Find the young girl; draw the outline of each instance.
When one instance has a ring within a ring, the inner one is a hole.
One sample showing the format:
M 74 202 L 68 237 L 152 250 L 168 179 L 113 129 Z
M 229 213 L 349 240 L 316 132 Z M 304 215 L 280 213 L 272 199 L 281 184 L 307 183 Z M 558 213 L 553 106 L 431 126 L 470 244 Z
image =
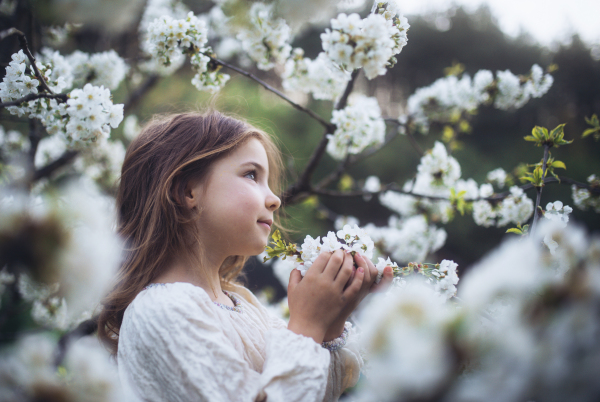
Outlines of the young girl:
M 117 356 L 121 380 L 145 401 L 308 401 L 337 400 L 343 391 L 357 382 L 362 360 L 346 319 L 373 286 L 377 271 L 371 262 L 339 251 L 321 254 L 303 279 L 297 269 L 291 273 L 288 294 L 290 314 L 289 324 L 270 315 L 251 293 L 235 281 L 246 259 L 263 251 L 275 219 L 274 213 L 280 206 L 280 200 L 271 189 L 278 191 L 281 174 L 281 157 L 277 148 L 265 133 L 243 122 L 214 111 L 206 114 L 187 113 L 150 123 L 127 149 L 117 199 L 120 233 L 126 241 L 126 255 L 117 284 L 106 300 L 99 321 L 99 334 Z M 391 269 L 387 269 L 380 287 L 391 281 Z

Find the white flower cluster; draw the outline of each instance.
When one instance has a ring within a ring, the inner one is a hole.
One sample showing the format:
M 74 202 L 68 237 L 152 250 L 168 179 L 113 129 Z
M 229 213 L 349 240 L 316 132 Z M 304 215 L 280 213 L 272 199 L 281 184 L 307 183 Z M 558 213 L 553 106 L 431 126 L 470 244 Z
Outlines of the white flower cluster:
M 91 337 L 82 338 L 69 347 L 62 368 L 62 372 L 56 369 L 55 362 L 57 342 L 51 334 L 44 333 L 23 336 L 16 342 L 11 350 L 5 350 L 0 361 L 0 386 L 3 401 L 31 400 L 54 400 L 58 394 L 61 400 L 94 401 L 110 401 L 121 402 L 137 400 L 133 395 L 128 395 L 120 384 L 118 373 L 107 352 L 97 340 Z
M 544 218 L 552 222 L 558 228 L 565 228 L 569 219 L 569 214 L 574 210 L 567 205 L 563 205 L 562 201 L 556 201 L 548 203 L 544 212 Z M 558 242 L 552 238 L 552 234 L 550 231 L 544 236 L 543 240 L 544 244 L 548 247 L 552 255 L 555 255 L 558 247 Z
M 66 57 L 67 63 L 72 67 L 73 81 L 76 86 L 81 86 L 89 83 L 95 86 L 103 86 L 112 90 L 116 89 L 123 80 L 128 72 L 129 68 L 123 59 L 113 50 L 92 54 L 88 54 L 78 50 Z
M 14 130 L 5 131 L 4 127 L 0 126 L 0 160 L 5 160 L 10 158 L 13 153 L 26 151 L 29 147 L 28 141 L 26 141 L 26 137 L 18 131 Z
M 97 87 L 87 83 L 82 89 L 74 89 L 69 95 L 69 99 L 65 111 L 69 118 L 66 128 L 66 137 L 69 144 L 75 146 L 105 139 L 110 136 L 110 128 L 116 128 L 123 119 L 123 104 L 114 105 L 111 100 L 111 94 L 109 90 L 103 87 Z
M 393 2 L 380 3 L 376 2 L 373 13 L 363 20 L 358 14 L 339 14 L 336 18 L 331 20 L 331 29 L 327 28 L 321 36 L 323 49 L 332 61 L 349 71 L 363 67 L 367 79 L 372 79 L 387 72 L 386 66 L 395 64 L 394 55 L 398 54 L 407 43 L 407 32 L 409 25 L 406 19 L 400 15 L 397 5 Z
M 110 127 L 115 128 L 119 125 L 123 117 L 123 105 L 114 105 L 111 100 L 111 92 L 103 87 L 96 87 L 90 84 L 86 84 L 83 89 L 74 89 L 69 94 L 67 103 L 59 103 L 54 99 L 36 99 L 20 105 L 7 108 L 11 113 L 39 119 L 46 128 L 47 132 L 52 135 L 59 134 L 66 139 L 70 146 L 78 146 L 91 143 L 102 137 L 107 138 L 110 134 Z M 25 72 L 27 59 L 22 50 L 12 55 L 12 63 L 7 67 L 7 72 L 0 86 L 0 96 L 3 102 L 15 100 L 29 94 L 38 94 L 39 81 Z M 41 57 L 47 64 L 36 64 L 51 89 L 55 91 L 60 91 L 72 84 L 72 77 L 70 65 L 59 53 L 45 50 Z
M 168 16 L 155 19 L 148 27 L 148 36 L 147 40 L 149 44 L 147 48 L 153 58 L 167 67 L 173 59 L 177 60 L 185 54 L 189 54 L 191 58 L 191 64 L 196 73 L 192 80 L 192 84 L 198 89 L 213 93 L 219 90 L 228 80 L 230 75 L 220 73 L 220 66 L 215 65 L 203 52 L 212 53 L 211 49 L 205 46 L 208 40 L 208 33 L 205 21 L 198 18 L 191 11 L 185 19 L 174 19 Z
M 358 154 L 367 147 L 382 144 L 385 139 L 385 124 L 381 116 L 381 111 L 376 99 L 363 96 L 357 96 L 350 98 L 348 106 L 341 110 L 334 110 L 332 113 L 332 118 L 331 122 L 336 125 L 336 129 L 334 133 L 328 135 L 327 152 L 335 159 L 339 160 L 344 158 L 349 154 Z
M 487 173 L 486 177 L 489 182 L 494 183 L 500 188 L 500 189 L 504 187 L 507 177 L 507 173 L 501 168 L 497 168 Z
M 311 93 L 315 99 L 337 100 L 343 92 L 351 76 L 349 72 L 343 70 L 332 62 L 325 53 L 321 52 L 315 60 L 304 57 L 304 51 L 300 48 L 296 48 L 293 52 L 292 56 L 286 61 L 284 73 L 282 77 L 283 81 L 282 83 L 284 88 L 289 91 L 298 91 L 306 93 Z
M 404 219 L 400 219 L 394 215 L 390 217 L 387 226 L 381 227 L 377 227 L 373 224 L 369 224 L 364 227 L 365 231 L 377 245 L 378 248 L 383 250 L 395 260 L 400 262 L 419 261 L 425 260 L 428 255 L 440 249 L 445 243 L 447 236 L 446 231 L 442 228 L 437 228 L 433 225 L 429 225 L 426 219 L 423 215 L 415 215 Z
M 533 201 L 525 195 L 524 191 L 517 186 L 510 187 L 510 195 L 495 205 L 485 200 L 480 200 L 473 203 L 473 218 L 476 224 L 486 227 L 495 226 L 501 227 L 511 223 L 516 224 L 521 224 L 527 221 L 531 217 L 534 208 Z M 490 185 L 481 185 L 480 197 L 488 197 L 493 194 L 493 190 Z
M 374 244 L 365 230 L 357 226 L 346 225 L 336 233 L 330 232 L 321 239 L 320 236 L 315 239 L 307 235 L 300 249 L 302 261 L 297 263 L 297 266 L 303 277 L 319 255 L 323 252 L 332 252 L 341 249 L 348 253 L 357 253 L 369 259 L 373 257 Z M 338 239 L 343 241 L 342 243 Z
M 121 243 L 113 230 L 115 221 L 112 209 L 113 200 L 102 196 L 95 187 L 83 180 L 73 184 L 56 198 L 29 197 L 17 194 L 3 194 L 0 203 L 0 239 L 2 249 L 10 253 L 11 242 L 18 241 L 34 250 L 39 250 L 35 260 L 22 260 L 19 254 L 10 257 L 9 270 L 19 270 L 18 289 L 23 299 L 32 303 L 34 318 L 41 324 L 62 329 L 73 326 L 95 308 L 109 287 L 120 260 Z
M 146 55 L 151 56 L 154 46 L 148 39 L 149 34 L 148 29 L 151 23 L 157 19 L 165 17 L 169 17 L 176 20 L 185 18 L 189 11 L 185 5 L 181 1 L 173 0 L 148 0 L 141 19 L 139 27 L 140 47 Z M 170 64 L 166 65 L 154 57 L 140 65 L 142 69 L 148 72 L 157 73 L 163 75 L 170 75 L 182 66 L 185 60 L 184 54 L 179 53 L 174 53 L 170 59 Z
M 572 196 L 574 203 L 574 205 L 580 209 L 585 210 L 589 208 L 593 210 L 598 213 L 600 213 L 600 196 L 592 194 L 588 189 L 584 188 L 580 188 L 573 184 L 572 189 Z M 600 180 L 595 176 L 597 175 L 591 174 L 587 179 L 588 183 L 597 188 L 600 188 Z
M 431 275 L 438 280 L 435 281 L 431 278 L 427 281 L 434 282 L 434 283 L 435 291 L 446 299 L 449 299 L 455 295 L 457 290 L 456 286 L 459 280 L 457 270 L 458 264 L 450 260 L 442 260 L 438 267 L 432 270 Z
M 389 401 L 411 400 L 411 396 L 420 395 L 426 397 L 434 391 L 430 389 L 443 381 L 451 366 L 451 358 L 445 347 L 445 341 L 448 330 L 457 314 L 455 309 L 443 301 L 432 288 L 416 277 L 399 291 L 375 297 L 359 312 L 358 321 L 363 329 L 361 341 L 369 360 L 369 366 L 366 372 L 365 382 L 359 391 L 358 401 L 370 401 L 374 400 Z
M 469 112 L 474 110 L 489 99 L 488 89 L 495 80 L 491 71 L 481 70 L 474 75 L 473 79 L 467 74 L 463 75 L 461 79 L 455 76 L 450 76 L 439 79 L 429 86 L 417 89 L 407 100 L 407 112 L 424 133 L 428 131 L 430 121 L 448 121 L 454 115 L 464 111 Z
M 456 159 L 448 154 L 444 145 L 440 142 L 436 142 L 433 148 L 422 157 L 417 169 L 417 175 L 415 179 L 406 183 L 403 188 L 404 191 L 426 196 L 450 198 L 451 188 L 455 188 L 456 192 L 467 191 L 465 198 L 476 198 L 478 194 L 476 183 L 471 179 L 466 181 L 460 180 L 461 169 Z M 381 204 L 405 217 L 411 216 L 426 210 L 433 220 L 446 223 L 450 220 L 452 211 L 450 202 L 445 200 L 434 200 L 412 196 L 391 191 L 380 194 Z
M 462 280 L 458 295 L 459 308 L 441 302 L 429 287 L 420 282 L 410 281 L 401 291 L 372 298 L 358 314 L 358 324 L 364 329 L 361 341 L 366 351 L 369 365 L 363 385 L 356 396 L 358 401 L 377 400 L 387 401 L 436 399 L 458 401 L 488 400 L 497 391 L 502 389 L 502 400 L 570 400 L 575 392 L 578 400 L 594 400 L 600 389 L 594 380 L 600 355 L 599 323 L 596 316 L 600 305 L 600 239 L 589 239 L 584 231 L 571 225 L 559 230 L 554 227 L 553 234 L 560 244 L 556 254 L 552 255 L 541 243 L 541 238 L 547 234 L 545 225 L 540 225 L 540 232 L 526 238 L 509 240 L 474 266 Z
M 519 108 L 526 104 L 531 98 L 538 98 L 544 95 L 549 89 L 553 82 L 552 76 L 544 73 L 538 65 L 533 65 L 531 71 L 530 76 L 521 78 L 517 77 L 508 70 L 496 72 L 496 81 L 491 71 L 487 70 L 479 70 L 472 79 L 466 74 L 459 78 L 455 76 L 450 76 L 439 79 L 429 86 L 417 89 L 414 94 L 410 96 L 407 102 L 408 114 L 421 130 L 426 133 L 429 129 L 429 121 L 436 121 L 447 122 L 454 116 L 463 112 L 472 112 L 484 103 L 494 101 L 495 107 L 506 110 L 512 107 Z M 495 93 L 495 98 L 491 98 L 491 93 Z M 498 91 L 493 91 L 494 87 Z
M 74 65 L 69 57 L 63 57 L 60 53 L 49 48 L 43 48 L 40 55 L 37 56 L 37 60 L 48 70 L 45 75 L 45 79 L 51 90 L 55 92 L 61 92 L 65 89 L 72 88 L 74 79 L 73 72 Z M 110 74 L 110 70 L 104 73 L 106 74 Z
M 536 64 L 532 66 L 529 77 L 520 78 L 516 76 L 508 70 L 497 72 L 497 85 L 498 93 L 494 104 L 497 108 L 505 110 L 511 108 L 519 108 L 523 106 L 532 98 L 538 98 L 547 93 L 553 83 L 553 76 L 544 73 L 541 67 Z
M 240 31 L 236 38 L 241 41 L 243 50 L 249 55 L 251 59 L 257 63 L 257 67 L 262 70 L 270 70 L 277 64 L 284 64 L 291 52 L 290 39 L 290 28 L 283 19 L 274 19 L 272 11 L 272 5 L 268 5 L 260 2 L 253 3 L 249 11 L 249 27 Z
M 37 94 L 40 83 L 33 73 L 33 71 L 26 73 L 27 63 L 27 58 L 23 51 L 19 49 L 19 52 L 12 55 L 11 58 L 12 60 L 6 68 L 6 72 L 0 87 L 0 99 L 4 102 L 14 101 L 30 94 Z M 24 113 L 24 109 L 16 106 L 6 108 L 13 114 L 17 114 L 20 116 Z

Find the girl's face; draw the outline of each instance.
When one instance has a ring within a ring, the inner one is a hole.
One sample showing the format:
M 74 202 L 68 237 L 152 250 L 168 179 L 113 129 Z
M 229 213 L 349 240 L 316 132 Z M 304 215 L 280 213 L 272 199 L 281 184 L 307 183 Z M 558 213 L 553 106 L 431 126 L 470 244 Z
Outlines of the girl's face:
M 214 162 L 207 177 L 199 183 L 191 186 L 186 193 L 186 200 L 190 208 L 196 207 L 200 212 L 198 227 L 201 240 L 207 254 L 216 258 L 224 258 L 231 255 L 241 255 L 245 256 L 260 254 L 267 243 L 273 221 L 273 213 L 280 205 L 281 201 L 270 189 L 268 183 L 269 174 L 267 153 L 259 140 L 252 137 L 232 152 Z

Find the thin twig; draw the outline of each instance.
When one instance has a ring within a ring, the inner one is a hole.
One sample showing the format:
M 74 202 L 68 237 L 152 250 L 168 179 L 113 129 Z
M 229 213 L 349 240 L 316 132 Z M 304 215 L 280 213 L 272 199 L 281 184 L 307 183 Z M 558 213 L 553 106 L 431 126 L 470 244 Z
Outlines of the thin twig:
M 29 48 L 28 45 L 27 39 L 24 33 L 15 28 L 10 28 L 0 33 L 0 40 L 12 35 L 17 35 L 21 47 L 25 53 L 29 60 L 36 77 L 40 82 L 41 88 L 51 94 L 55 93 L 50 89 L 38 68 L 36 64 L 36 60 Z
M 49 177 L 57 170 L 69 164 L 79 153 L 78 151 L 71 151 L 73 150 L 65 152 L 57 159 L 43 167 L 35 171 L 31 182 L 35 182 L 43 178 Z
M 295 108 L 307 114 L 317 121 L 328 130 L 332 131 L 333 125 L 325 120 L 313 111 L 298 104 L 278 90 L 257 77 L 253 74 L 242 69 L 217 58 L 213 57 L 209 54 L 203 53 L 214 62 L 222 66 L 232 70 L 255 81 L 287 102 Z
M 124 114 L 127 114 L 132 108 L 136 106 L 138 102 L 142 99 L 144 95 L 158 83 L 160 76 L 156 74 L 151 74 L 153 75 L 148 76 L 146 80 L 137 88 L 132 92 L 128 99 L 125 103 L 124 110 Z
M 530 233 L 534 233 L 538 221 L 541 214 L 539 208 L 541 200 L 541 196 L 543 187 L 543 183 L 541 186 L 536 186 L 536 190 L 537 194 L 533 220 Z M 542 166 L 542 179 L 545 179 L 547 167 L 547 163 L 549 156 L 549 150 L 551 145 L 547 144 L 543 144 L 544 150 L 544 154 Z
M 66 102 L 68 99 L 68 94 L 55 94 L 39 93 L 37 94 L 30 94 L 25 96 L 21 98 L 10 102 L 0 103 L 0 108 L 4 108 L 12 106 L 17 106 L 25 102 L 30 102 L 28 101 L 44 98 L 52 99 L 56 99 L 62 102 Z

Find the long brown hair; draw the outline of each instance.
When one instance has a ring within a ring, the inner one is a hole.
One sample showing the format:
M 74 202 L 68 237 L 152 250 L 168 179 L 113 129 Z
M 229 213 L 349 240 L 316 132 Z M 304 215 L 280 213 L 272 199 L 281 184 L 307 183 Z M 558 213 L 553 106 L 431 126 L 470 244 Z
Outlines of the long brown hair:
M 199 240 L 194 222 L 196 217 L 183 203 L 186 186 L 191 180 L 201 180 L 207 174 L 212 163 L 230 152 L 250 138 L 257 138 L 264 145 L 269 161 L 269 185 L 276 194 L 281 191 L 282 159 L 278 148 L 267 134 L 245 122 L 214 111 L 203 113 L 185 113 L 156 119 L 148 124 L 128 147 L 123 164 L 116 202 L 118 217 L 118 232 L 126 243 L 124 260 L 118 274 L 116 285 L 103 302 L 98 322 L 98 336 L 116 355 L 118 344 L 118 336 L 125 310 L 141 290 L 158 277 L 165 265 L 174 255 L 185 255 L 200 265 L 202 256 L 190 254 L 201 247 L 189 247 Z M 242 256 L 231 256 L 220 267 L 219 274 L 223 283 L 235 283 L 247 258 Z

